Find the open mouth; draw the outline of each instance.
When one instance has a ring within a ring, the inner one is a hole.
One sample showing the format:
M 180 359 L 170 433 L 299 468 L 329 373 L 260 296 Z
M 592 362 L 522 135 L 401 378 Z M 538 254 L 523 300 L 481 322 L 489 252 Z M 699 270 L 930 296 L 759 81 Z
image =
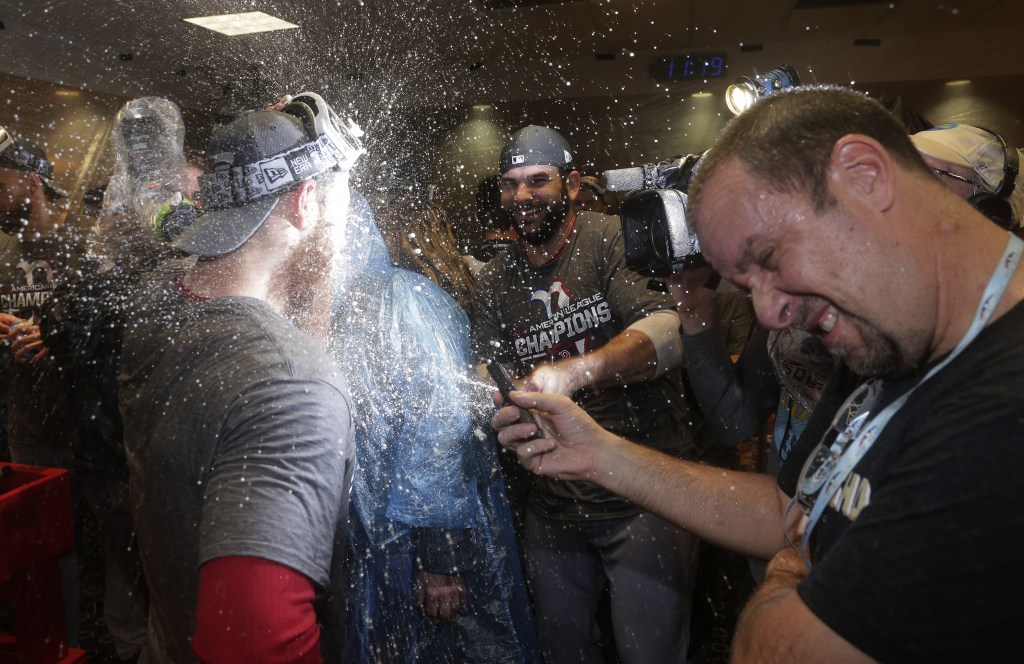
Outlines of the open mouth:
M 825 314 L 819 322 L 819 328 L 827 334 L 834 328 L 838 318 L 838 313 L 834 307 L 830 306 L 826 310 Z
M 528 207 L 524 207 L 516 208 L 514 212 L 515 217 L 522 222 L 527 223 L 534 221 L 545 212 L 545 206 L 530 206 Z
M 829 346 L 829 339 L 838 321 L 839 313 L 837 309 L 832 305 L 828 305 L 824 309 L 818 316 L 815 323 L 809 327 L 809 331 L 820 337 Z

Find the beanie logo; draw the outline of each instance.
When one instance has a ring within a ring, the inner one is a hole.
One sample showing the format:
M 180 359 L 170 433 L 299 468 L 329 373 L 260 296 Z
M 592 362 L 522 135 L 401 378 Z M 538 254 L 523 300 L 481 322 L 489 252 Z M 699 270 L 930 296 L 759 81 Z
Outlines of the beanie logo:
M 511 162 L 514 165 L 519 164 L 523 164 L 525 161 L 525 155 L 513 155 Z
M 285 168 L 265 168 L 264 171 L 265 175 L 270 183 L 274 183 L 288 175 L 289 171 Z
M 563 150 L 564 157 L 566 164 L 568 164 L 572 162 L 572 155 L 567 151 Z

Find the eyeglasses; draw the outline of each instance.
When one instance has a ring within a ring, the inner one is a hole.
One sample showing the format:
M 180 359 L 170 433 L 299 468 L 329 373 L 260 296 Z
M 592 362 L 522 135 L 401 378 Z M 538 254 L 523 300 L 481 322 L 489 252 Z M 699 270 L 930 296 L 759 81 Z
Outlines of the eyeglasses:
M 973 180 L 951 172 L 939 169 L 932 169 L 939 177 L 944 176 L 969 184 L 973 187 L 976 184 Z
M 818 494 L 845 451 L 861 432 L 865 424 L 870 420 L 881 389 L 881 381 L 874 380 L 863 384 L 853 392 L 833 419 L 828 432 L 836 431 L 836 437 L 830 444 L 826 444 L 828 433 L 805 463 L 797 488 L 796 498 L 804 507 L 809 508 L 813 506 Z

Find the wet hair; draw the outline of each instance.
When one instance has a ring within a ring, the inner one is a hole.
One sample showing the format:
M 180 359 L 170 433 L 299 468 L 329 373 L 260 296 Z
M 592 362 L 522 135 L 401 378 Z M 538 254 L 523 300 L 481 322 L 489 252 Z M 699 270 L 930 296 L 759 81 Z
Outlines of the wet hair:
M 827 177 L 834 145 L 841 138 L 849 134 L 862 134 L 877 140 L 897 163 L 906 168 L 931 175 L 902 126 L 882 105 L 861 93 L 839 87 L 807 86 L 792 88 L 760 100 L 750 109 L 730 122 L 707 154 L 690 188 L 687 215 L 691 219 L 698 219 L 703 187 L 719 166 L 735 158 L 773 192 L 806 194 L 817 212 L 823 212 L 835 204 L 828 187 Z
M 501 204 L 500 176 L 494 175 L 480 181 L 476 191 L 476 220 L 485 230 L 504 231 L 510 230 L 514 226 L 512 216 Z
M 445 290 L 465 309 L 469 306 L 475 285 L 475 280 L 462 258 L 447 215 L 441 207 L 412 195 L 408 195 L 392 201 L 378 216 L 378 223 L 394 265 L 424 275 Z

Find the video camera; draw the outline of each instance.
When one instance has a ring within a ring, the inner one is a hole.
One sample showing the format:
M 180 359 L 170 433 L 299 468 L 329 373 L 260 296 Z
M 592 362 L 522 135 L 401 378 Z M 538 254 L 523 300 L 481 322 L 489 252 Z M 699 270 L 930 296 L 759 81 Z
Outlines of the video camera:
M 602 183 L 610 191 L 633 191 L 620 206 L 621 222 L 625 244 L 626 262 L 631 269 L 648 276 L 665 277 L 686 267 L 706 265 L 698 241 L 686 221 L 685 210 L 688 190 L 693 177 L 699 169 L 704 153 L 678 156 L 664 161 L 633 168 L 610 170 L 602 174 Z M 732 112 L 738 115 L 751 106 L 756 99 L 769 96 L 785 89 L 800 85 L 800 76 L 792 65 L 782 65 L 765 73 L 741 78 L 727 89 L 727 104 Z
M 689 185 L 700 166 L 703 154 L 688 154 L 651 164 L 644 164 L 636 168 L 616 169 L 604 172 L 601 177 L 603 185 L 610 191 L 633 191 L 621 204 L 620 212 L 625 248 L 625 259 L 628 267 L 642 274 L 657 277 L 668 276 L 686 267 L 706 265 L 700 250 L 698 239 L 686 222 L 685 210 Z

